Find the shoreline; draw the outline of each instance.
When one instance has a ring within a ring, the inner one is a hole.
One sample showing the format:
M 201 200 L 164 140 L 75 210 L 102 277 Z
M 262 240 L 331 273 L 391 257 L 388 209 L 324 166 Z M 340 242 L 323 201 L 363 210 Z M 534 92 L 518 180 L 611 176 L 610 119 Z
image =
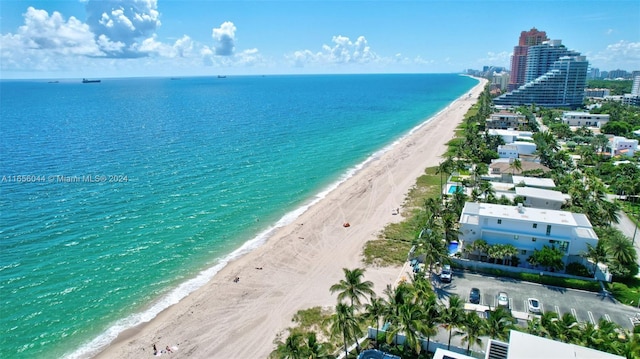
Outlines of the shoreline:
M 426 167 L 436 166 L 456 128 L 484 88 L 486 80 L 480 79 L 479 83 L 436 114 L 410 130 L 408 134 L 377 152 L 365 161 L 352 169 L 355 173 L 324 189 L 303 206 L 286 215 L 273 226 L 239 248 L 210 270 L 217 268 L 206 283 L 167 308 L 159 311 L 155 317 L 123 331 L 101 352 L 84 353 L 99 358 L 111 358 L 152 356 L 152 345 L 156 342 L 159 348 L 174 347 L 173 357 L 267 357 L 275 347 L 273 343 L 277 335 L 291 325 L 291 318 L 298 310 L 318 306 L 335 306 L 335 297 L 329 293 L 329 287 L 343 278 L 342 268 L 364 267 L 361 261 L 363 247 L 366 242 L 377 238 L 377 234 L 389 223 L 401 221 L 402 217 L 391 215 L 391 208 L 401 207 L 406 194 Z M 365 278 L 374 282 L 376 292 L 381 293 L 386 285 L 396 281 L 400 267 L 387 268 L 366 268 Z M 352 224 L 348 229 L 341 226 L 345 222 Z M 290 215 L 295 218 L 285 220 Z

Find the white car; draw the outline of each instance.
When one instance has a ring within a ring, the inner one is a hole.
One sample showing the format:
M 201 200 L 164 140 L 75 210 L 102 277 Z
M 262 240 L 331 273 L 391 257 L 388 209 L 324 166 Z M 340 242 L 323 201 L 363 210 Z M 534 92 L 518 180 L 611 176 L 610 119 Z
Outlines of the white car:
M 506 292 L 499 292 L 498 296 L 497 297 L 497 305 L 500 307 L 509 308 L 509 300 L 508 296 Z
M 443 282 L 451 282 L 452 278 L 452 275 L 451 266 L 447 264 L 443 265 L 440 275 L 440 280 Z
M 541 306 L 539 300 L 534 298 L 528 298 L 528 309 L 530 313 L 536 314 L 540 314 L 541 312 Z

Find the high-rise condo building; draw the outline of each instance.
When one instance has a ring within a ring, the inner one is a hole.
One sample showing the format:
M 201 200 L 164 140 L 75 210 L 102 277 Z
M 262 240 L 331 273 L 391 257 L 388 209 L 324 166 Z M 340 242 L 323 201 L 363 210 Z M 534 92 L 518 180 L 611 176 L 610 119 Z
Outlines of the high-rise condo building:
M 511 60 L 511 74 L 508 89 L 510 91 L 517 88 L 525 83 L 525 74 L 527 63 L 528 48 L 531 46 L 538 45 L 547 40 L 546 32 L 537 30 L 535 27 L 530 30 L 521 32 L 518 45 L 514 47 L 514 51 Z
M 498 105 L 511 106 L 528 105 L 533 104 L 545 107 L 561 107 L 576 108 L 582 105 L 584 98 L 584 92 L 588 67 L 588 63 L 585 57 L 574 51 L 569 50 L 558 40 L 546 41 L 539 45 L 529 47 L 525 75 L 525 84 L 514 90 L 495 99 L 494 103 Z

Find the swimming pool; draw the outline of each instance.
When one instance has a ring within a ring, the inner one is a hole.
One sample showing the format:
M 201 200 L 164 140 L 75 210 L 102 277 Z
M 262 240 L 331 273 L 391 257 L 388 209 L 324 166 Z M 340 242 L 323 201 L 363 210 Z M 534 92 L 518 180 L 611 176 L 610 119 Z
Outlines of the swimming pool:
M 455 254 L 458 250 L 459 244 L 458 242 L 450 242 L 448 246 L 448 251 L 450 256 Z
M 453 194 L 457 192 L 458 188 L 462 189 L 462 186 L 454 185 L 450 185 L 449 190 L 448 188 L 448 193 L 451 194 Z

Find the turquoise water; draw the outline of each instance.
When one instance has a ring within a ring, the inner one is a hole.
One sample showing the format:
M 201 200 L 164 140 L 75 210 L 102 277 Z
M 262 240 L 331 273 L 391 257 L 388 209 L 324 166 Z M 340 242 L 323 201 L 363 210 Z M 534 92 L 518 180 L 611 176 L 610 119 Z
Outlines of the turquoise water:
M 451 194 L 457 193 L 456 192 L 460 186 L 455 185 L 451 185 L 449 188 L 448 193 Z
M 458 75 L 347 75 L 339 76 L 288 76 L 163 79 L 105 79 L 99 84 L 82 84 L 76 80 L 50 84 L 43 81 L 0 81 L 0 294 L 0 358 L 82 357 L 112 340 L 119 331 L 149 319 L 206 282 L 231 258 L 260 244 L 274 227 L 288 223 L 337 184 L 356 171 L 362 163 L 470 89 L 478 81 Z

